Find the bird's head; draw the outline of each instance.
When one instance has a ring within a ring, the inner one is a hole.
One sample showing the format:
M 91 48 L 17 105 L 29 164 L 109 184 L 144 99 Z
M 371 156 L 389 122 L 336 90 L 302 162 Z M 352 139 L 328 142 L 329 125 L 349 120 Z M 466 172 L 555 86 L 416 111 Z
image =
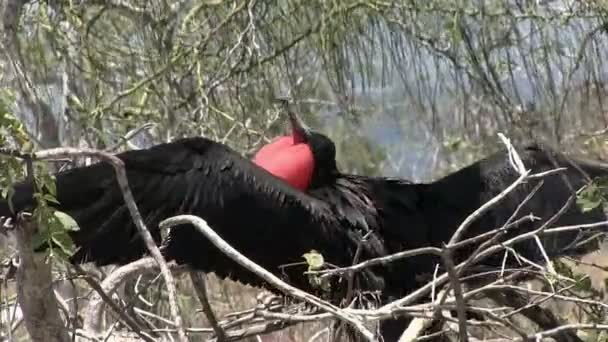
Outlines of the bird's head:
M 338 173 L 336 162 L 336 149 L 334 144 L 328 137 L 313 131 L 293 111 L 288 110 L 289 119 L 291 126 L 291 134 L 278 137 L 268 144 L 263 146 L 255 155 L 253 159 L 254 163 L 287 182 L 294 187 L 304 191 L 326 184 L 334 179 Z

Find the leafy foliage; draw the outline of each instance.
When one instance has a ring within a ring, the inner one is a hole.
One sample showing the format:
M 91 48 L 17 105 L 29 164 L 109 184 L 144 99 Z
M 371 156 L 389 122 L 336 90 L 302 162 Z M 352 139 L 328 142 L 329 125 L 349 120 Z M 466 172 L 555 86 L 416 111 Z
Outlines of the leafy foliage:
M 303 257 L 305 259 L 308 266 L 308 272 L 312 271 L 316 271 L 321 269 L 325 266 L 325 262 L 323 256 L 319 252 L 315 250 L 311 250 L 310 252 L 304 254 Z M 331 284 L 327 278 L 322 278 L 315 274 L 308 274 L 308 280 L 315 288 L 319 288 L 326 292 L 331 291 Z
M 605 204 L 607 196 L 608 190 L 608 178 L 601 178 L 595 180 L 584 187 L 577 195 L 576 202 L 578 206 L 583 212 L 587 212 L 593 210 L 601 205 Z
M 45 163 L 36 163 L 33 177 L 37 192 L 33 195 L 37 205 L 33 213 L 33 217 L 39 230 L 35 237 L 35 248 L 45 245 L 51 246 L 50 253 L 54 252 L 53 246 L 58 246 L 61 257 L 70 256 L 75 250 L 73 242 L 67 232 L 78 230 L 78 224 L 68 215 L 54 209 L 50 205 L 58 203 L 56 199 L 56 189 L 54 177 L 50 175 Z M 11 113 L 11 103 L 15 101 L 14 94 L 3 88 L 0 92 L 0 141 L 3 146 L 16 145 L 19 151 L 23 153 L 33 152 L 34 146 L 27 134 L 23 123 Z M 4 171 L 0 176 L 0 186 L 2 190 L 2 196 L 10 198 L 14 190 L 11 185 L 25 176 L 23 163 L 16 158 L 4 155 L 0 157 L 0 166 Z
M 308 265 L 308 271 L 321 269 L 324 265 L 325 264 L 323 256 L 318 252 L 316 250 L 312 250 L 309 252 L 304 254 L 303 256 L 306 261 Z

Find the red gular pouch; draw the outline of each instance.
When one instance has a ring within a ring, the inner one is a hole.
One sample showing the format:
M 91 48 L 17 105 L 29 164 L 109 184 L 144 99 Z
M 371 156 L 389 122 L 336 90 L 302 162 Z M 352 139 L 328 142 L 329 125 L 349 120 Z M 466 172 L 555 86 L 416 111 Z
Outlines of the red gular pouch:
M 253 159 L 254 163 L 279 178 L 284 180 L 292 186 L 302 191 L 307 191 L 311 181 L 315 163 L 312 151 L 310 147 L 298 133 L 293 136 L 282 136 L 275 139 L 269 144 L 263 146 L 255 155 Z

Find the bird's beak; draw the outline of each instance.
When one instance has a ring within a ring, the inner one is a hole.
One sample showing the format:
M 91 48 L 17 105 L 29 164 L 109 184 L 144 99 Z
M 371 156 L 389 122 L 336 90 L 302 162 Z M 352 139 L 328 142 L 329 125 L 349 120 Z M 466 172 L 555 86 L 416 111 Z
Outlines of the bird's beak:
M 309 139 L 313 132 L 291 108 L 290 103 L 291 99 L 288 97 L 279 97 L 274 100 L 282 106 L 285 112 L 287 112 L 291 124 L 292 130 L 292 135 L 294 139 L 294 143 L 306 143 Z
M 289 119 L 292 127 L 292 134 L 294 138 L 294 142 L 298 143 L 299 142 L 308 142 L 308 140 L 311 135 L 311 130 L 301 119 L 295 112 L 288 110 Z

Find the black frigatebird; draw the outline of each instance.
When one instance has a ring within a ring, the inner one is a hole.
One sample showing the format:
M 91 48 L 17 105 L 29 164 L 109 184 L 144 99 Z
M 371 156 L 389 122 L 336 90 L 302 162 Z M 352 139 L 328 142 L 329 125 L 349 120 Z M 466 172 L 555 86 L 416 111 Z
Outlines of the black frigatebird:
M 228 258 L 191 226 L 174 227 L 165 241 L 161 241 L 159 222 L 174 215 L 189 214 L 200 216 L 223 238 L 248 257 L 270 271 L 283 275 L 295 285 L 310 290 L 309 278 L 304 275 L 303 254 L 316 249 L 327 262 L 339 266 L 351 265 L 356 254 L 364 258 L 386 255 L 383 245 L 368 233 L 373 227 L 365 217 L 335 211 L 333 205 L 306 193 L 312 184 L 322 184 L 333 171 L 324 165 L 335 165 L 335 147 L 327 137 L 308 130 L 296 116 L 291 116 L 292 134 L 278 137 L 259 151 L 253 162 L 245 158 L 227 146 L 202 137 L 186 138 L 140 150 L 127 151 L 116 155 L 124 162 L 130 188 L 146 225 L 168 259 L 189 265 L 198 270 L 215 273 L 222 278 L 229 278 L 254 286 L 263 285 L 260 279 Z M 92 262 L 98 265 L 123 264 L 136 260 L 146 254 L 146 248 L 139 236 L 121 194 L 113 167 L 105 161 L 56 173 L 55 178 L 57 204 L 48 204 L 70 215 L 78 223 L 80 230 L 69 233 L 78 250 L 70 260 L 77 263 Z M 32 209 L 35 204 L 33 199 L 34 185 L 25 181 L 15 185 L 11 200 L 15 212 Z M 380 290 L 383 285 L 382 280 L 369 272 L 364 273 L 369 289 Z M 12 217 L 7 200 L 0 203 L 0 216 Z M 293 263 L 295 267 L 282 267 Z
M 359 248 L 364 248 L 359 260 L 419 247 L 439 246 L 448 240 L 461 222 L 482 204 L 503 190 L 519 176 L 504 150 L 430 184 L 416 184 L 400 179 L 351 175 L 340 172 L 337 167 L 335 146 L 329 138 L 306 127 L 294 112 L 289 112 L 293 133 L 277 138 L 260 149 L 251 162 L 225 145 L 201 137 L 181 139 L 142 150 L 124 152 L 117 155 L 125 164 L 130 186 L 146 224 L 159 244 L 162 240 L 157 223 L 173 215 L 190 214 L 202 217 L 229 243 L 265 268 L 278 274 L 286 274 L 291 282 L 305 289 L 309 288 L 308 278 L 302 275 L 303 267 L 284 268 L 283 265 L 302 261 L 302 255 L 315 248 L 329 262 L 342 267 L 352 263 Z M 127 263 L 145 255 L 145 247 L 139 238 L 117 184 L 113 168 L 105 161 L 85 167 L 76 168 L 56 174 L 58 209 L 71 215 L 79 224 L 81 230 L 71 233 L 78 250 L 72 259 L 75 263 L 91 261 L 99 265 Z M 545 183 L 534 197 L 519 211 L 520 215 L 534 214 L 540 221 L 522 223 L 512 234 L 533 229 L 556 213 L 573 191 L 561 177 L 565 175 L 576 190 L 587 182 L 579 168 L 592 177 L 605 176 L 608 170 L 607 166 L 572 159 L 545 148 L 527 146 L 519 150 L 525 165 L 535 173 L 553 169 L 557 166 L 566 167 L 566 171 L 524 184 L 473 224 L 467 236 L 490 230 L 503 225 L 539 180 Z M 252 285 L 263 285 L 258 278 L 226 257 L 191 227 L 174 227 L 162 248 L 167 258 Z M 384 290 L 387 298 L 396 298 L 417 287 L 416 274 L 431 273 L 437 260 L 432 257 L 417 257 L 395 263 L 390 269 L 376 268 L 362 273 L 363 288 Z M 554 225 L 590 223 L 606 219 L 600 207 L 585 213 L 573 205 Z M 16 211 L 32 208 L 32 184 L 24 182 L 16 185 L 12 201 Z M 520 245 L 522 255 L 538 261 L 540 254 L 534 242 Z M 551 240 L 559 242 L 546 248 L 553 256 L 572 240 L 573 236 Z M 6 201 L 0 204 L 0 216 L 12 216 Z

